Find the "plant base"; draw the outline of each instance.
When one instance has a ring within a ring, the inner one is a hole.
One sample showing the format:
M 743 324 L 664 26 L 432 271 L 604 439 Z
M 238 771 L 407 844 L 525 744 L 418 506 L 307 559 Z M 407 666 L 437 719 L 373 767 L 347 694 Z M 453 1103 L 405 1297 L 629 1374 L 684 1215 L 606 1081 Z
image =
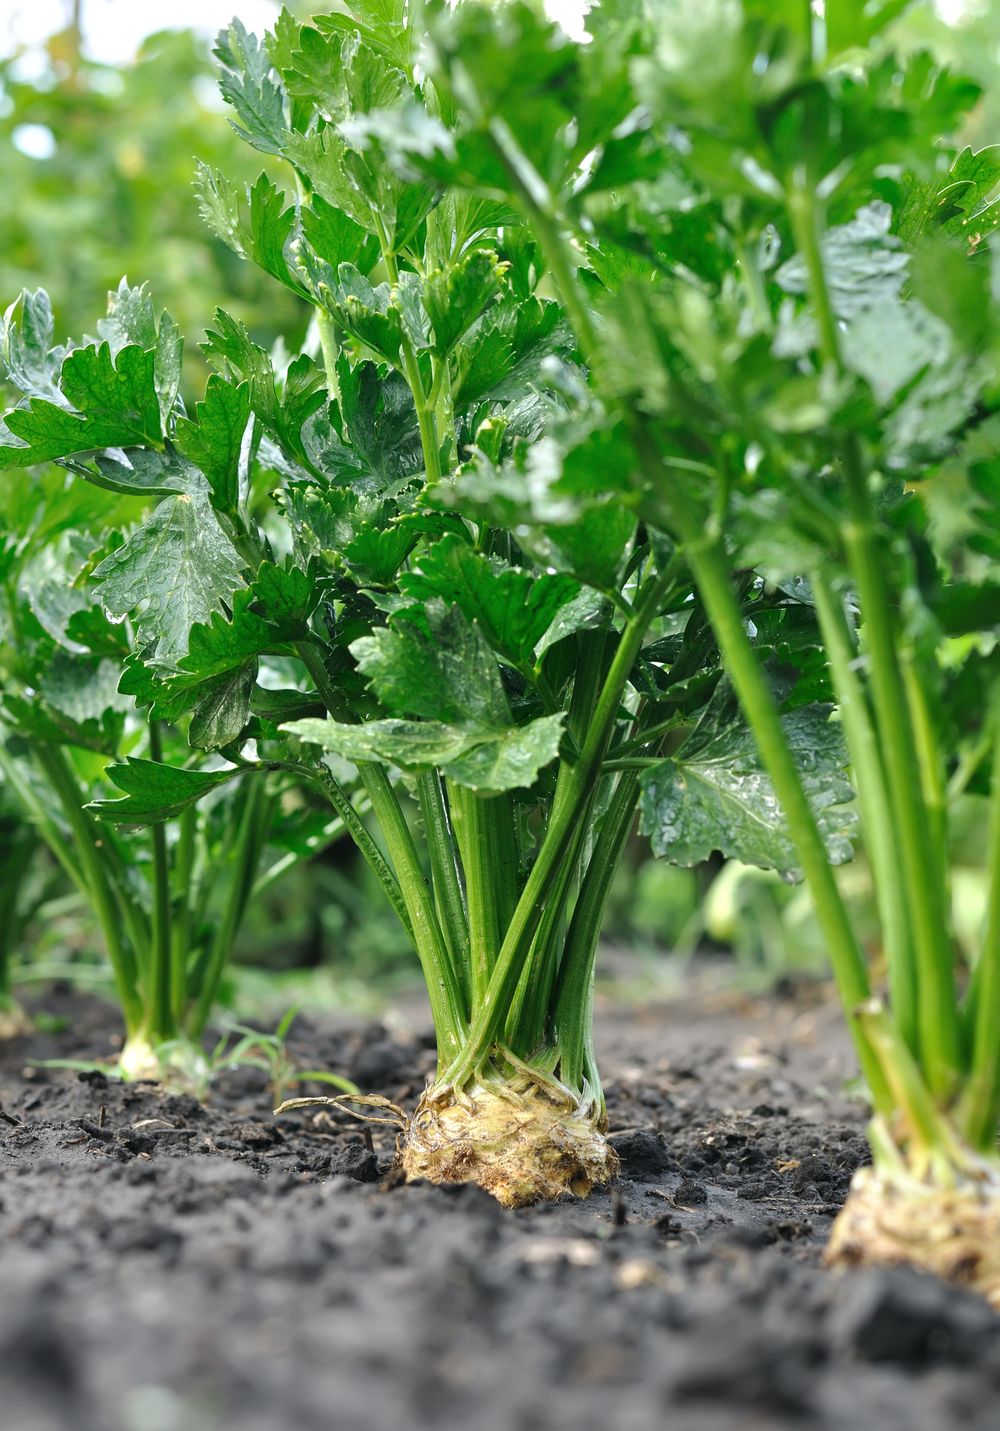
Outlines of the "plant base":
M 834 1224 L 825 1256 L 826 1265 L 846 1267 L 908 1264 L 974 1290 L 1000 1311 L 1000 1183 L 992 1179 L 964 1181 L 955 1188 L 941 1188 L 895 1179 L 869 1166 L 856 1172 L 849 1195 Z
M 494 1196 L 505 1207 L 521 1207 L 540 1200 L 553 1200 L 567 1191 L 584 1198 L 593 1187 L 609 1182 L 617 1172 L 618 1160 L 592 1114 L 540 1086 L 521 1093 L 478 1084 L 459 1093 L 427 1091 L 407 1128 L 401 1164 L 409 1181 L 424 1179 L 437 1183 L 474 1182 Z
M 162 1065 L 155 1048 L 144 1035 L 134 1035 L 127 1038 L 118 1061 L 118 1066 L 121 1076 L 128 1081 L 160 1081 L 162 1074 Z
M 12 999 L 0 1002 L 0 1042 L 27 1034 L 31 1030 L 32 1024 L 28 1016 L 16 1001 Z

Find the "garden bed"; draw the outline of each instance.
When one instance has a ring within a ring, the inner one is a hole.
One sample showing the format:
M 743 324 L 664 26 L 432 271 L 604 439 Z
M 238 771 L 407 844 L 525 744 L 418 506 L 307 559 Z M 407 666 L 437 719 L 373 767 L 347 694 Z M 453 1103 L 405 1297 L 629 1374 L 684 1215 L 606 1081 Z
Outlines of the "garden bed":
M 821 1247 L 854 1168 L 865 1156 L 864 1108 L 844 1094 L 851 1061 L 834 1003 L 812 988 L 758 1000 L 690 992 L 668 1006 L 604 1007 L 598 1018 L 613 1134 L 623 1162 L 619 1186 L 591 1197 L 509 1214 L 477 1189 L 398 1185 L 389 1130 L 300 1113 L 273 1121 L 264 1074 L 242 1069 L 223 1076 L 204 1109 L 189 1097 L 29 1066 L 28 1060 L 110 1047 L 112 1016 L 98 1003 L 58 990 L 45 1008 L 71 1017 L 70 1031 L 6 1045 L 0 1060 L 0 1394 L 7 1424 L 21 1431 L 272 1431 L 338 1427 L 633 1431 L 812 1426 L 920 1430 L 993 1427 L 1000 1368 L 996 1318 L 979 1299 L 909 1271 L 830 1275 L 820 1268 Z M 343 1020 L 296 1027 L 290 1052 L 313 1067 L 327 1065 L 412 1107 L 433 1056 L 417 1015 L 410 1034 Z

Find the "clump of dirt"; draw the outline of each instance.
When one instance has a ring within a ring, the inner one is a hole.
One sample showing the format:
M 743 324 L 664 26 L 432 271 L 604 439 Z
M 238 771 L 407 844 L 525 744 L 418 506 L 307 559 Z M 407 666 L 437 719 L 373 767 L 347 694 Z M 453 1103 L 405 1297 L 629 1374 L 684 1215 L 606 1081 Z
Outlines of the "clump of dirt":
M 1000 1379 L 1000 1322 L 981 1299 L 906 1269 L 832 1275 L 819 1265 L 830 1222 L 865 1154 L 865 1109 L 843 1092 L 852 1064 L 835 1006 L 820 990 L 756 1002 L 691 996 L 664 1007 L 599 1009 L 598 1029 L 620 1180 L 608 1190 L 508 1213 L 474 1186 L 404 1185 L 396 1172 L 392 1132 L 329 1109 L 273 1119 L 265 1076 L 253 1069 L 224 1074 L 205 1108 L 188 1096 L 30 1067 L 30 1058 L 90 1056 L 109 1047 L 114 1016 L 95 1002 L 61 993 L 54 1002 L 71 1021 L 65 1033 L 20 1040 L 0 1050 L 0 1402 L 17 1431 L 328 1431 L 331 1424 L 374 1431 L 608 1431 L 716 1431 L 817 1428 L 821 1431 L 992 1431 Z M 412 1037 L 375 1025 L 298 1023 L 290 1047 L 303 1066 L 329 1066 L 413 1109 L 434 1061 L 419 1016 Z

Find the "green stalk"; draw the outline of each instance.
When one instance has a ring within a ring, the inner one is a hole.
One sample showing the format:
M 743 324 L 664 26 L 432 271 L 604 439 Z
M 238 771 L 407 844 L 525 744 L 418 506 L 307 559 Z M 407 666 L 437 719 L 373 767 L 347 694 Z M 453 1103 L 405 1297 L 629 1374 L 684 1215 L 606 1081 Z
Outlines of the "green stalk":
M 466 1022 L 464 994 L 458 972 L 451 961 L 437 918 L 429 886 L 398 800 L 381 766 L 367 765 L 359 769 L 396 872 L 428 991 L 441 1060 L 457 1057 L 464 1041 Z
M 172 928 L 171 967 L 172 979 L 171 998 L 175 1023 L 179 1024 L 183 1018 L 187 994 L 187 966 L 191 933 L 198 814 L 196 806 L 190 806 L 178 818 L 178 839 L 175 854 L 173 899 L 175 911 Z
M 315 778 L 338 812 L 339 822 L 351 837 L 378 880 L 389 902 L 411 940 L 413 933 L 407 908 L 394 872 L 365 825 L 361 815 L 354 806 L 349 795 L 324 762 L 315 769 Z
M 859 1010 L 859 1017 L 870 1045 L 878 1058 L 896 1106 L 903 1115 L 911 1149 L 907 1164 L 910 1168 L 923 1162 L 926 1170 L 937 1182 L 947 1186 L 953 1184 L 956 1164 L 962 1161 L 962 1152 L 951 1126 L 935 1104 L 920 1070 L 902 1039 L 894 1020 L 888 1017 L 878 1001 L 870 1001 Z
M 467 916 L 455 848 L 455 835 L 451 826 L 458 818 L 453 797 L 451 819 L 438 771 L 430 771 L 418 777 L 416 784 L 419 803 L 430 855 L 432 881 L 442 930 L 456 971 L 466 971 L 469 965 L 470 922 Z
M 339 351 L 339 345 L 332 317 L 325 308 L 316 306 L 317 326 L 327 383 L 328 399 L 335 401 L 340 401 L 339 381 L 337 370 L 337 362 Z
M 941 867 L 930 844 L 930 817 L 918 785 L 920 764 L 897 655 L 899 628 L 885 575 L 886 557 L 879 544 L 858 440 L 852 433 L 840 443 L 840 454 L 852 514 L 843 534 L 860 601 L 880 746 L 884 754 L 903 871 L 913 909 L 912 928 L 917 967 L 917 1013 L 922 1061 L 929 1084 L 936 1096 L 947 1097 L 955 1087 L 960 1067 L 960 1033 L 948 930 L 942 919 L 946 899 L 940 887 Z M 820 213 L 812 191 L 800 189 L 789 196 L 788 209 L 796 242 L 806 264 L 810 297 L 817 317 L 824 360 L 838 371 L 843 371 L 839 336 L 825 275 L 820 240 Z
M 594 793 L 601 762 L 613 732 L 623 691 L 647 630 L 657 611 L 668 582 L 666 578 L 652 579 L 636 603 L 634 614 L 626 625 L 604 682 L 582 751 L 565 780 L 563 797 L 554 802 L 546 835 L 513 914 L 482 1003 L 470 1029 L 466 1048 L 446 1069 L 442 1080 L 460 1086 L 486 1061 L 507 1014 L 547 900 L 558 877 L 561 863 L 571 849 Z
M 388 847 L 407 914 L 406 920 L 425 974 L 432 1005 L 434 1022 L 450 1058 L 462 1044 L 464 996 L 460 969 L 442 931 L 437 912 L 399 803 L 383 767 L 365 762 L 357 768 Z M 441 478 L 434 414 L 428 408 L 415 355 L 404 334 L 401 347 L 405 375 L 414 400 L 428 481 Z M 331 688 L 321 656 L 311 653 L 307 665 L 331 714 L 337 713 L 340 704 Z M 391 285 L 398 284 L 399 272 L 395 255 L 391 251 L 377 215 L 373 213 L 383 259 Z M 321 336 L 330 316 L 321 311 L 319 320 Z M 328 382 L 334 383 L 337 375 L 328 368 Z M 376 874 L 383 880 L 383 870 L 373 863 Z M 306 660 L 307 650 L 300 647 L 300 655 Z M 329 362 L 326 345 L 323 360 Z
M 810 808 L 769 691 L 744 627 L 740 606 L 730 586 L 727 562 L 718 539 L 706 534 L 696 515 L 681 507 L 673 515 L 695 580 L 731 677 L 788 820 L 790 834 L 808 880 L 860 1060 L 877 1107 L 891 1108 L 891 1099 L 879 1067 L 852 1011 L 869 996 L 865 963 L 837 887 L 817 824 Z M 590 312 L 566 252 L 566 246 L 556 218 L 539 202 L 537 190 L 523 179 L 510 143 L 500 134 L 494 133 L 498 148 L 518 186 L 584 358 L 592 372 L 600 374 L 602 356 Z M 656 488 L 662 472 L 659 457 L 647 436 L 642 417 L 627 408 L 625 412 L 644 472 Z
M 568 923 L 567 912 L 579 878 L 579 870 L 586 841 L 586 828 L 581 821 L 575 840 L 563 860 L 546 904 L 507 1015 L 504 1038 L 507 1044 L 531 1059 L 536 1059 L 538 1051 L 550 1037 L 549 1021 L 552 995 L 566 946 Z
M 452 963 L 437 917 L 432 894 L 397 797 L 383 766 L 370 762 L 361 762 L 357 769 L 388 850 L 389 867 L 363 828 L 348 798 L 334 804 L 396 909 L 409 933 L 421 963 L 430 998 L 433 1020 L 442 1052 L 454 1058 L 464 1039 L 464 996 L 460 976 Z M 296 648 L 330 714 L 339 719 L 343 714 L 341 703 L 326 670 L 320 651 L 309 642 L 300 642 Z M 332 799 L 338 783 L 324 776 L 325 765 L 316 772 Z
M 818 825 L 807 798 L 771 694 L 744 626 L 741 608 L 730 585 L 728 565 L 721 543 L 705 534 L 691 514 L 676 514 L 689 562 L 713 626 L 725 664 L 785 814 L 789 833 L 808 883 L 860 1061 L 877 1108 L 884 1110 L 891 1106 L 888 1089 L 856 1016 L 856 1009 L 871 996 L 864 959 L 839 892 Z
M 230 875 L 224 906 L 201 975 L 200 988 L 193 990 L 194 1006 L 186 1021 L 188 1037 L 198 1039 L 206 1028 L 214 1006 L 222 976 L 232 953 L 236 938 L 252 892 L 260 856 L 265 843 L 273 809 L 264 780 L 251 776 L 244 780 L 244 798 L 238 824 L 236 842 L 229 859 Z
M 152 933 L 149 978 L 146 994 L 148 1002 L 145 1031 L 155 1045 L 175 1038 L 177 1033 L 173 1008 L 170 866 L 167 848 L 165 823 L 160 822 L 151 826 L 152 866 Z M 152 721 L 149 728 L 149 753 L 153 762 L 162 763 L 162 743 L 158 722 Z
M 1000 699 L 994 697 L 994 741 L 991 777 L 988 864 L 989 887 L 986 928 L 973 979 L 970 1010 L 972 1034 L 971 1066 L 968 1087 L 961 1106 L 961 1122 L 972 1145 L 985 1151 L 995 1146 L 998 1119 L 1000 1115 L 1000 922 Z
M 18 762 L 12 760 L 2 739 L 0 739 L 0 768 L 3 772 L 5 780 L 48 848 L 75 887 L 86 896 L 89 891 L 83 871 L 59 827 L 46 810 L 29 782 L 22 777 Z
M 638 775 L 629 771 L 619 782 L 605 816 L 577 898 L 560 968 L 554 1003 L 554 1027 L 560 1051 L 560 1069 L 562 1080 L 573 1088 L 580 1086 L 586 1073 L 588 1023 L 592 1005 L 592 987 L 597 946 L 614 878 L 634 821 L 639 785 Z
M 487 801 L 469 789 L 450 783 L 449 792 L 455 837 L 457 841 L 464 877 L 468 940 L 466 945 L 470 1011 L 475 1014 L 486 992 L 502 939 L 503 928 L 494 868 L 493 827 Z
M 39 741 L 35 750 L 35 756 L 59 801 L 74 841 L 84 889 L 99 921 L 127 1031 L 130 1035 L 142 1028 L 143 1010 L 138 990 L 135 953 L 122 937 L 119 912 L 106 872 L 102 849 L 104 838 L 95 821 L 83 808 L 84 802 L 77 780 L 64 753 L 59 747 Z
M 865 842 L 873 873 L 889 977 L 893 1016 L 909 1049 L 915 1054 L 918 1046 L 915 973 L 906 898 L 884 768 L 866 697 L 854 665 L 856 656 L 841 601 L 832 592 L 823 573 L 816 571 L 809 576 L 818 618 L 838 700 L 856 784 Z

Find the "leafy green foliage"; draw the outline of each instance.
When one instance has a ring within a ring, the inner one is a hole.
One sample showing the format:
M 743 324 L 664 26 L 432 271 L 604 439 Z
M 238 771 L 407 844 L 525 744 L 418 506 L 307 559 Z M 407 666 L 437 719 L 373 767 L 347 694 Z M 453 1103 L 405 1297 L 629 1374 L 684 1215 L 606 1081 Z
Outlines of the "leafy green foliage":
M 286 14 L 263 42 L 234 22 L 216 46 L 238 133 L 285 168 L 244 185 L 211 163 L 200 171 L 201 207 L 224 244 L 312 307 L 316 341 L 267 349 L 252 326 L 220 307 L 202 350 L 217 372 L 193 416 L 177 402 L 177 341 L 142 289 L 120 288 L 96 344 L 66 356 L 54 347 L 43 300 L 28 294 L 7 318 L 2 352 L 25 405 L 8 416 L 7 465 L 54 459 L 110 499 L 139 504 L 79 544 L 56 522 L 75 595 L 36 597 L 40 641 L 103 640 L 100 613 L 129 625 L 128 653 L 83 648 L 81 659 L 120 661 L 123 691 L 184 740 L 110 769 L 126 798 L 98 804 L 105 822 L 182 819 L 273 771 L 324 789 L 367 860 L 424 964 L 447 1086 L 505 1074 L 509 1052 L 560 1078 L 597 1117 L 600 1101 L 586 1026 L 600 916 L 638 804 L 656 852 L 685 866 L 721 851 L 792 877 L 808 872 L 845 998 L 859 1005 L 870 985 L 829 868 L 851 852 L 845 735 L 858 777 L 858 807 L 887 896 L 894 996 L 931 979 L 900 1027 L 937 1094 L 950 1086 L 963 1044 L 943 968 L 943 859 L 933 852 L 947 781 L 973 779 L 991 738 L 987 700 L 950 752 L 940 732 L 957 728 L 955 690 L 985 674 L 996 483 L 984 433 L 996 394 L 992 259 L 994 157 L 942 144 L 978 91 L 922 54 L 889 52 L 900 4 L 838 6 L 825 27 L 800 4 L 605 4 L 590 15 L 593 44 L 573 43 L 532 4 L 428 6 L 426 36 L 398 0 L 354 0 L 306 25 Z M 881 799 L 899 822 L 899 852 L 876 817 Z M 410 793 L 420 806 L 419 843 L 401 810 Z M 358 814 L 369 800 L 378 837 Z M 82 730 L 93 714 L 62 712 Z
M 0 60 L 0 81 L 6 101 L 0 119 L 0 183 L 4 192 L 18 194 L 6 217 L 0 260 L 0 291 L 6 304 L 21 290 L 44 286 L 51 296 L 58 342 L 93 331 L 94 318 L 123 274 L 155 277 L 155 291 L 190 343 L 200 335 L 207 316 L 219 304 L 253 327 L 268 348 L 280 332 L 299 342 L 305 329 L 306 313 L 293 293 L 276 289 L 270 277 L 235 257 L 224 242 L 209 235 L 190 196 L 196 156 L 215 172 L 224 172 L 239 192 L 259 175 L 262 159 L 273 179 L 280 173 L 273 160 L 246 146 L 203 97 L 214 67 L 206 45 L 190 33 L 171 29 L 147 38 L 134 62 L 116 68 L 79 55 L 67 30 L 34 54 L 30 68 L 12 54 Z M 17 147 L 20 126 L 39 125 L 52 135 L 52 153 L 46 157 L 30 157 Z M 205 371 L 194 354 L 187 365 L 186 396 L 192 396 L 204 382 Z M 52 346 L 51 337 L 40 345 L 45 357 Z M 44 386 L 34 395 L 54 398 Z
M 685 866 L 702 862 L 718 851 L 745 864 L 776 870 L 788 881 L 802 878 L 795 849 L 786 830 L 783 810 L 755 747 L 753 736 L 727 693 L 713 700 L 676 755 L 642 773 L 641 830 L 650 837 L 654 852 Z M 811 805 L 818 816 L 831 862 L 840 864 L 851 857 L 852 814 L 845 808 L 853 794 L 844 774 L 847 757 L 839 727 L 830 720 L 830 707 L 806 706 L 783 717 L 784 733 L 795 755 Z

